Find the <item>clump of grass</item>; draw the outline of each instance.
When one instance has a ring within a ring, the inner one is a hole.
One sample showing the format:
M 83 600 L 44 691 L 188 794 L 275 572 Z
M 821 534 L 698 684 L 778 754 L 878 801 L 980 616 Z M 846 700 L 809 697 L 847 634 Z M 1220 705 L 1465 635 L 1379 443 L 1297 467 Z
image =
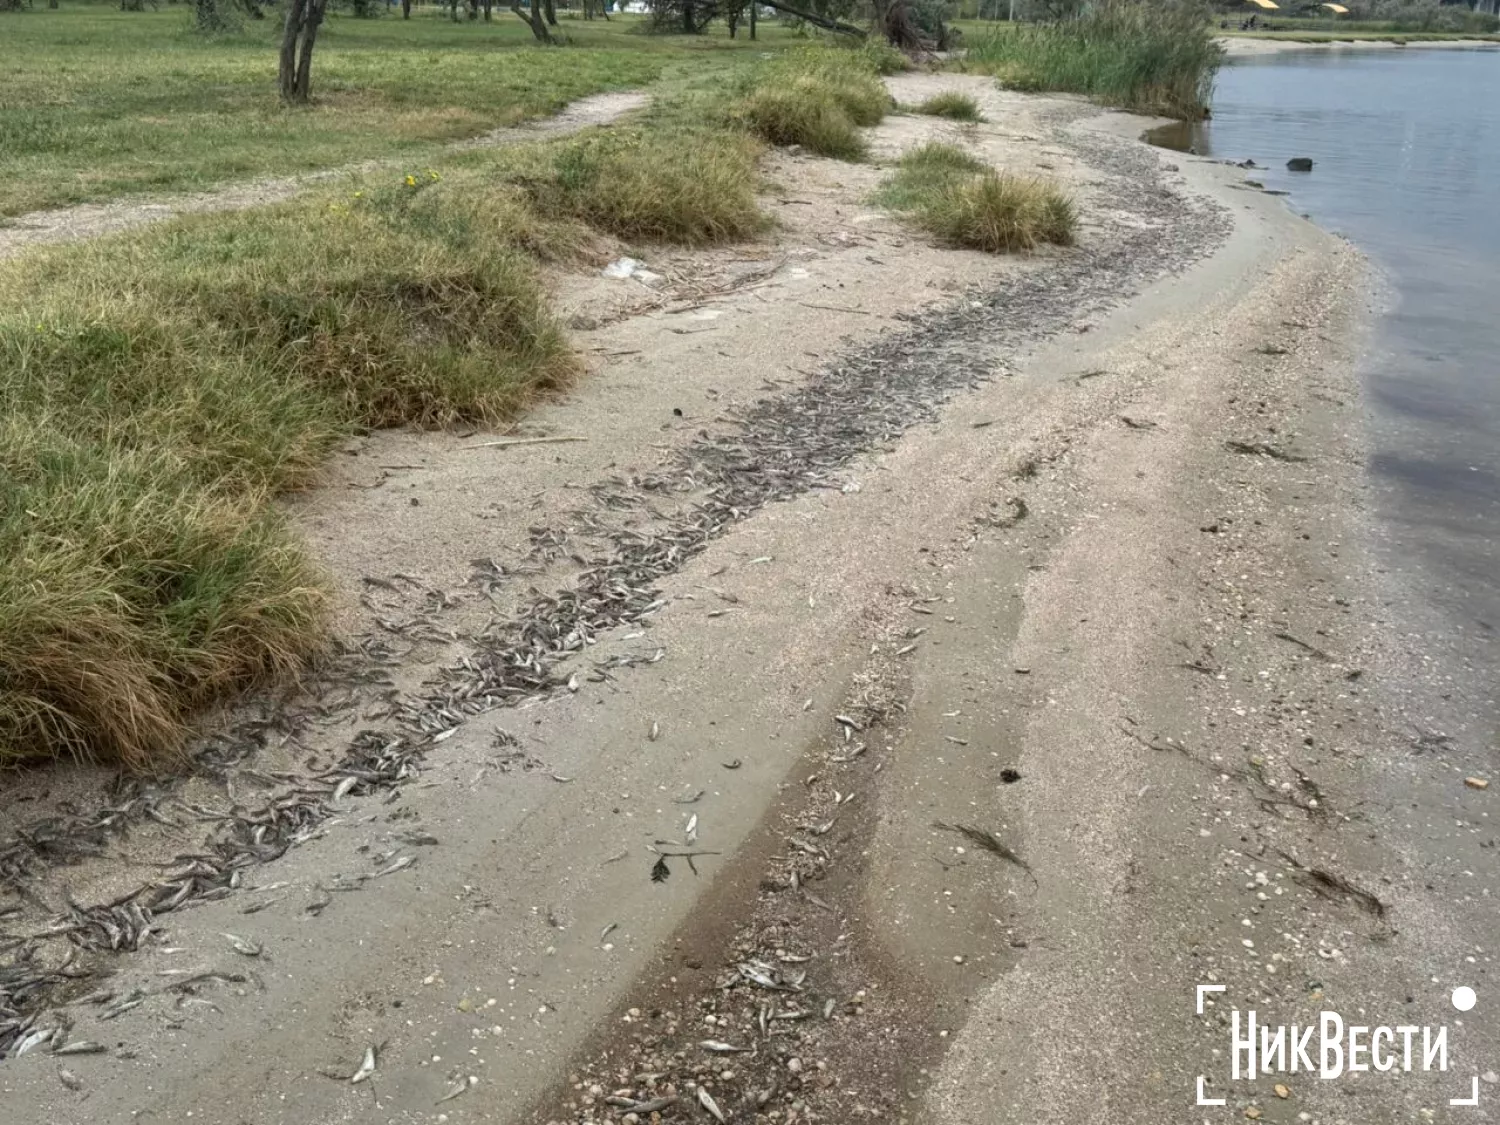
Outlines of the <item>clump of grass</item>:
M 1161 4 L 1148 4 L 1135 0 L 1107 0 L 1079 17 L 1053 23 L 1021 25 L 974 43 L 966 57 L 965 66 L 995 74 L 1010 88 L 1033 91 L 1054 90 L 1086 94 L 1120 108 L 1187 119 L 1201 116 L 1210 99 L 1214 76 L 1224 54 L 1213 35 L 1207 10 L 1194 0 L 1169 0 Z
M 196 709 L 265 678 L 284 675 L 323 644 L 325 593 L 316 571 L 269 502 L 277 493 L 306 484 L 342 438 L 367 427 L 508 419 L 540 391 L 567 381 L 575 367 L 523 246 L 549 240 L 549 227 L 516 203 L 513 185 L 477 174 L 457 185 L 425 172 L 382 186 L 241 213 L 180 220 L 136 235 L 69 247 L 9 263 L 0 274 L 0 533 L 0 762 L 59 754 L 110 758 L 140 769 L 167 761 L 180 749 Z
M 557 149 L 547 175 L 542 178 L 539 204 L 560 206 L 565 212 L 619 238 L 694 246 L 714 244 L 749 237 L 765 224 L 754 195 L 759 144 L 742 134 L 696 130 L 642 134 L 603 134 L 566 144 Z
M 879 76 L 888 76 L 913 70 L 912 60 L 900 50 L 877 38 L 867 38 L 857 51 Z
M 747 97 L 740 110 L 743 119 L 756 134 L 771 144 L 786 147 L 797 145 L 819 155 L 847 161 L 863 160 L 868 151 L 868 146 L 847 113 L 825 92 L 817 89 L 791 88 L 768 85 L 760 87 Z
M 1041 181 L 1000 174 L 954 146 L 936 142 L 918 148 L 900 160 L 895 174 L 883 185 L 877 199 L 894 210 L 907 213 L 913 222 L 946 244 L 996 253 L 1032 250 L 1044 243 L 1067 245 L 1073 241 L 1077 219 L 1072 201 L 1056 187 Z
M 877 200 L 885 206 L 901 211 L 914 209 L 931 196 L 988 170 L 989 166 L 956 145 L 937 141 L 925 143 L 905 154 L 898 162 L 896 174 L 886 180 L 877 194 Z
M 762 79 L 739 106 L 736 116 L 759 136 L 773 145 L 799 145 L 817 154 L 845 160 L 863 159 L 868 149 L 857 128 L 879 124 L 893 103 L 879 76 L 874 55 L 867 52 L 826 48 L 810 48 L 792 52 L 768 67 Z
M 929 98 L 915 107 L 916 112 L 923 115 L 936 116 L 967 122 L 980 122 L 984 120 L 977 101 L 971 96 L 955 91 L 946 91 Z

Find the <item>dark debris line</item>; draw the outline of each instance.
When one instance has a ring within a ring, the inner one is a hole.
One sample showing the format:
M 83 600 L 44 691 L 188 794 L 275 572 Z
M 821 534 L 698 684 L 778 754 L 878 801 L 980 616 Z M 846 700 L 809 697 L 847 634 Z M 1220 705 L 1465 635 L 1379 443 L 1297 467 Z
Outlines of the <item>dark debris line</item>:
M 1057 134 L 1092 166 L 1109 172 L 1108 197 L 1134 221 L 1114 225 L 1096 242 L 937 311 L 910 315 L 908 329 L 875 339 L 820 370 L 799 389 L 755 404 L 737 417 L 731 433 L 697 438 L 663 470 L 640 478 L 603 481 L 592 488 L 593 510 L 573 514 L 591 542 L 604 544 L 570 590 L 533 594 L 516 616 L 478 637 L 472 652 L 425 686 L 420 697 L 394 701 L 395 729 L 359 731 L 338 765 L 313 778 L 258 775 L 285 786 L 277 797 L 252 809 L 236 801 L 226 813 L 174 803 L 200 819 L 219 821 L 208 843 L 157 882 L 106 904 L 65 904 L 44 934 L 7 935 L 0 915 L 0 1060 L 38 1032 L 49 1000 L 109 971 L 107 954 L 137 949 L 161 914 L 233 893 L 247 871 L 318 833 L 335 797 L 384 792 L 419 774 L 421 759 L 444 735 L 473 716 L 548 694 L 560 686 L 556 667 L 609 629 L 641 621 L 665 605 L 657 584 L 763 505 L 834 484 L 834 475 L 866 451 L 891 443 L 914 425 L 935 421 L 950 398 L 991 378 L 998 363 L 1046 336 L 1111 306 L 1211 252 L 1231 228 L 1227 212 L 1162 187 L 1155 156 L 1128 142 L 1062 133 Z M 133 781 L 116 808 L 34 824 L 0 846 L 0 881 L 37 906 L 28 878 L 41 869 L 103 852 L 109 840 L 146 816 L 162 821 L 170 788 Z M 310 721 L 272 707 L 238 739 L 217 739 L 198 756 L 206 771 L 222 777 L 275 734 L 289 735 Z M 566 530 L 536 528 L 529 563 L 510 574 L 494 566 L 476 578 L 491 585 L 511 580 L 570 547 Z M 389 683 L 381 669 L 400 661 L 389 649 L 370 643 L 343 661 L 372 690 Z M 617 667 L 661 658 L 656 650 L 596 663 L 595 680 Z M 650 514 L 650 528 L 625 527 L 619 515 Z M 678 506 L 664 515 L 652 506 L 670 497 Z

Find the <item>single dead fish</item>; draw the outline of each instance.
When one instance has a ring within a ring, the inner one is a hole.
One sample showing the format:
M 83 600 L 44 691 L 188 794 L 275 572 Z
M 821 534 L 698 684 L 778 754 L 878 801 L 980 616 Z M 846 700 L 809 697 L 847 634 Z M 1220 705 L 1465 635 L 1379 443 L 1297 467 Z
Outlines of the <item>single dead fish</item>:
M 84 1085 L 81 1079 L 76 1075 L 70 1071 L 64 1068 L 59 1068 L 57 1073 L 59 1081 L 68 1089 L 76 1092 L 82 1090 Z
M 823 1019 L 826 1020 L 830 1019 L 836 1007 L 836 1002 L 833 998 L 829 998 L 824 1002 L 823 1013 Z
M 102 1044 L 87 1040 L 78 1040 L 66 1044 L 56 1049 L 53 1053 L 60 1056 L 69 1055 L 100 1054 L 107 1051 L 107 1047 Z
M 728 770 L 736 770 L 742 767 L 742 762 L 738 757 L 729 762 L 721 763 L 722 767 Z
M 602 943 L 617 927 L 617 923 L 611 922 L 603 928 L 599 937 L 599 941 Z
M 259 957 L 263 951 L 263 946 L 254 942 L 226 932 L 221 934 L 236 952 L 247 957 Z
M 699 1042 L 698 1046 L 702 1049 L 709 1052 L 723 1054 L 748 1053 L 750 1048 L 737 1046 L 724 1041 L 708 1039 Z
M 654 742 L 659 737 L 660 731 L 659 723 L 653 720 L 648 731 L 648 740 Z
M 726 1120 L 722 1112 L 710 1093 L 704 1087 L 699 1086 L 697 1090 L 697 1098 L 701 1106 L 722 1125 Z
M 376 878 L 398 872 L 412 865 L 415 861 L 415 856 L 406 855 L 398 858 L 380 870 L 375 872 L 372 877 Z
M 701 789 L 691 795 L 684 797 L 674 798 L 674 803 L 686 805 L 695 803 L 705 795 L 706 791 Z
M 24 1037 L 12 1053 L 12 1057 L 19 1057 L 39 1046 L 51 1038 L 56 1028 L 50 1027 L 33 1031 Z
M 696 841 L 697 836 L 698 816 L 695 812 L 690 818 L 685 829 L 685 836 L 686 842 L 690 844 Z
M 569 678 L 566 685 L 568 692 L 576 693 L 579 689 L 580 683 L 576 671 Z
M 339 782 L 334 791 L 332 797 L 332 802 L 338 802 L 344 799 L 358 782 L 359 778 L 352 776 L 346 776 Z
M 373 1046 L 367 1046 L 361 1064 L 350 1079 L 351 1084 L 358 1084 L 365 1081 L 371 1077 L 377 1068 L 377 1049 Z
M 435 1104 L 442 1104 L 458 1097 L 469 1090 L 476 1080 L 472 1077 L 456 1079 L 450 1086 L 445 1094 Z
M 675 1093 L 643 1101 L 636 1101 L 626 1098 L 606 1098 L 607 1103 L 637 1114 L 650 1114 L 667 1108 L 678 1102 Z

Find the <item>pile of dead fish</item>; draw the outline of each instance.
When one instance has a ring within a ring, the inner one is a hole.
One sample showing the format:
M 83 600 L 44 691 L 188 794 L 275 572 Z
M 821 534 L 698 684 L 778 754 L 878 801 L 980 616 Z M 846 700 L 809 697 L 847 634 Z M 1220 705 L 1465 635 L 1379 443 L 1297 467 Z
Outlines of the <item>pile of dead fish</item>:
M 339 764 L 314 778 L 278 775 L 285 788 L 257 809 L 188 810 L 219 825 L 204 851 L 179 858 L 180 866 L 158 882 L 108 904 L 86 907 L 69 902 L 48 933 L 0 941 L 0 1059 L 14 1046 L 21 1014 L 42 1004 L 68 971 L 42 964 L 37 943 L 63 937 L 77 950 L 115 952 L 136 949 L 161 914 L 232 893 L 249 867 L 269 861 L 316 833 L 341 798 L 387 790 L 417 776 L 422 757 L 469 718 L 574 685 L 559 669 L 611 629 L 641 623 L 666 605 L 657 586 L 732 525 L 769 503 L 838 485 L 837 475 L 861 454 L 884 447 L 915 425 L 932 421 L 953 395 L 992 377 L 999 365 L 1030 343 L 1118 302 L 1145 284 L 1206 254 L 1229 229 L 1217 209 L 1156 187 L 1155 158 L 1098 138 L 1074 145 L 1109 150 L 1094 157 L 1122 173 L 1110 182 L 1114 207 L 1134 212 L 1135 223 L 1115 226 L 1109 237 L 942 309 L 908 317 L 911 327 L 878 339 L 822 369 L 790 394 L 760 401 L 733 417 L 727 433 L 701 435 L 658 473 L 591 487 L 594 509 L 572 514 L 578 533 L 603 547 L 582 558 L 568 529 L 534 527 L 529 560 L 510 573 L 485 559 L 476 564 L 475 583 L 491 589 L 518 574 L 536 573 L 549 560 L 568 554 L 585 565 L 572 588 L 548 593 L 533 590 L 513 618 L 490 627 L 470 654 L 448 668 L 415 699 L 392 699 L 397 730 L 364 730 L 354 738 Z M 0 878 L 19 887 L 37 862 L 70 862 L 97 852 L 134 817 L 157 816 L 163 793 L 142 787 L 120 807 L 70 821 L 38 823 L 0 849 Z M 283 738 L 294 720 L 269 715 L 244 738 L 211 746 L 204 765 L 219 774 L 279 730 Z M 344 670 L 344 679 L 378 691 L 390 683 L 380 672 L 400 655 L 368 646 Z M 597 662 L 590 676 L 602 679 L 611 667 L 661 658 L 657 651 Z M 364 697 L 357 690 L 336 705 L 342 714 Z M 675 497 L 680 503 L 665 514 L 654 505 Z

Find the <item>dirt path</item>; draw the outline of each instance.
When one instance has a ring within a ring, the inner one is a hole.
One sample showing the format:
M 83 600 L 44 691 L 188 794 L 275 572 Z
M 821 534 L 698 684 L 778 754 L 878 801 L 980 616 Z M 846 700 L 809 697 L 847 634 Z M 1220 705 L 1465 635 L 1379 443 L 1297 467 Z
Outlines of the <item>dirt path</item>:
M 589 441 L 501 448 L 450 435 L 384 435 L 353 447 L 337 481 L 296 513 L 342 578 L 351 652 L 302 698 L 235 717 L 204 759 L 222 770 L 179 790 L 126 792 L 117 818 L 136 827 L 120 841 L 74 774 L 6 811 L 0 872 L 34 898 L 0 898 L 4 929 L 21 937 L 0 982 L 76 1001 L 31 1024 L 107 1050 L 55 1059 L 44 1044 L 0 1065 L 0 1098 L 25 1120 L 273 1123 L 666 1120 L 813 1122 L 952 1121 L 1414 1120 L 1446 1107 L 1497 1042 L 1484 1004 L 1451 1031 L 1451 1073 L 1329 1082 L 1228 1082 L 1225 1011 L 1252 1004 L 1282 1023 L 1325 1006 L 1378 1023 L 1442 1023 L 1449 989 L 1485 973 L 1487 792 L 1464 787 L 1486 748 L 1431 736 L 1414 755 L 1410 729 L 1429 732 L 1436 691 L 1409 676 L 1361 548 L 1361 419 L 1352 365 L 1365 279 L 1357 257 L 1221 167 L 1145 150 L 1136 120 L 997 92 L 978 79 L 920 76 L 895 82 L 902 102 L 950 85 L 976 93 L 993 125 L 893 118 L 872 137 L 883 156 L 940 133 L 1011 169 L 1057 174 L 1075 189 L 1088 222 L 1078 249 L 1012 262 L 934 249 L 863 205 L 874 170 L 785 155 L 772 168 L 775 244 L 649 261 L 660 282 L 555 279 L 598 366 L 576 395 L 535 416 L 527 432 Z M 82 952 L 44 934 L 67 889 L 94 908 L 70 915 Z M 151 879 L 154 919 L 108 905 Z M 1229 990 L 1199 1019 L 1193 986 L 1216 980 Z M 1194 1107 L 1197 1074 L 1228 1107 Z M 375 1046 L 373 1075 L 349 1081 Z
M 355 174 L 365 174 L 378 169 L 404 166 L 400 157 L 292 177 L 270 178 L 225 186 L 201 193 L 173 195 L 154 199 L 141 197 L 34 212 L 0 220 L 0 261 L 36 245 L 79 240 L 130 229 L 181 215 L 233 211 L 288 200 L 313 186 Z M 500 128 L 472 139 L 449 146 L 450 151 L 500 146 L 573 133 L 592 126 L 606 124 L 647 105 L 650 96 L 642 92 L 614 92 L 582 98 L 554 116 L 520 126 Z

